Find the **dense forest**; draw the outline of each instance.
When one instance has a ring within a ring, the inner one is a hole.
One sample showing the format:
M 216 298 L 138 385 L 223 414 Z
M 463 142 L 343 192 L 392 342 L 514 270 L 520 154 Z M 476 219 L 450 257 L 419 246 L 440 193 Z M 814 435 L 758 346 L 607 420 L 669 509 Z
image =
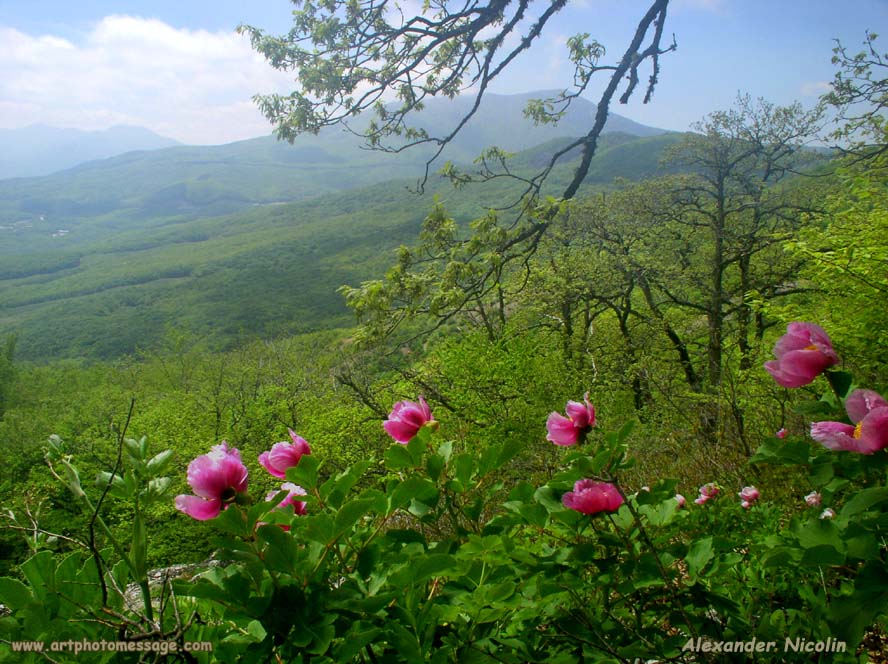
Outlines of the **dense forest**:
M 359 174 L 332 186 L 335 159 L 298 186 L 319 189 L 305 196 L 263 170 L 229 184 L 194 171 L 187 187 L 172 189 L 144 161 L 136 164 L 158 182 L 126 199 L 92 199 L 89 168 L 69 180 L 70 192 L 38 178 L 2 201 L 15 214 L 39 214 L 40 187 L 54 190 L 54 210 L 83 232 L 62 252 L 33 241 L 32 254 L 17 256 L 3 244 L 0 322 L 11 332 L 0 348 L 0 520 L 0 661 L 75 661 L 75 653 L 13 653 L 13 641 L 68 640 L 177 644 L 179 652 L 90 653 L 96 661 L 372 662 L 510 662 L 753 661 L 763 650 L 777 661 L 881 661 L 888 649 L 888 486 L 888 368 L 883 350 L 888 342 L 888 161 L 886 60 L 871 34 L 861 55 L 835 49 L 836 80 L 817 108 L 783 107 L 740 94 L 733 107 L 706 116 L 686 134 L 597 133 L 585 142 L 556 137 L 513 154 L 490 148 L 475 163 L 461 158 L 432 169 L 417 190 L 407 168 L 422 174 L 428 152 L 384 183 Z M 429 136 L 401 123 L 420 100 L 407 93 L 399 110 L 383 109 L 366 130 L 374 141 L 393 136 L 422 143 Z M 265 97 L 263 106 L 284 139 L 320 120 Z M 311 68 L 294 47 L 254 31 L 253 43 L 275 66 L 288 57 Z M 331 40 L 354 37 L 317 12 L 300 18 Z M 528 116 L 551 123 L 563 99 L 529 104 Z M 591 71 L 592 44 L 574 43 L 578 71 Z M 212 642 L 214 653 L 182 651 L 189 642 Z M 170 579 L 149 571 L 189 564 Z M 656 43 L 642 53 L 655 60 L 666 52 Z

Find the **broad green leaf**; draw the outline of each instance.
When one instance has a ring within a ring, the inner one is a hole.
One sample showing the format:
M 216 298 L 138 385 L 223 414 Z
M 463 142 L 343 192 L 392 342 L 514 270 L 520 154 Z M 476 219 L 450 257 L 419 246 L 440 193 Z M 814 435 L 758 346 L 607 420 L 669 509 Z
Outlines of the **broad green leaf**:
M 0 577 L 0 603 L 7 605 L 14 611 L 20 610 L 29 604 L 33 599 L 31 592 L 25 585 L 16 579 L 5 577 Z
M 336 514 L 334 523 L 335 533 L 337 537 L 353 527 L 373 506 L 376 501 L 371 498 L 353 500 L 343 505 Z
M 873 487 L 858 491 L 843 507 L 840 512 L 841 517 L 848 518 L 865 511 L 876 505 L 888 501 L 888 487 Z
M 404 446 L 400 444 L 393 444 L 385 451 L 384 456 L 385 465 L 389 470 L 396 471 L 406 468 L 413 467 L 414 464 L 412 456 Z
M 713 558 L 713 540 L 711 536 L 707 538 L 696 540 L 690 545 L 688 553 L 685 559 L 688 565 L 688 570 L 691 577 L 698 577 L 706 566 Z
M 310 492 L 317 487 L 318 475 L 318 469 L 321 462 L 313 455 L 306 454 L 301 457 L 297 466 L 286 469 L 286 477 L 287 481 L 295 483 Z

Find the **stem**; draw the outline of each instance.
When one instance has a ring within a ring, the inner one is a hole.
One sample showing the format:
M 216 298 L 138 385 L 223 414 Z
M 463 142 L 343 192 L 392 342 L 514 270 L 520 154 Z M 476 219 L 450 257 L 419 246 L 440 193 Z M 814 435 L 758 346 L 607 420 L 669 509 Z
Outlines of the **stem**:
M 659 571 L 665 583 L 672 601 L 678 611 L 682 616 L 692 636 L 696 638 L 698 634 L 693 624 L 675 593 L 675 589 L 671 579 L 664 568 L 657 549 L 644 527 L 640 516 L 628 500 L 624 502 L 629 510 L 644 542 L 653 554 Z

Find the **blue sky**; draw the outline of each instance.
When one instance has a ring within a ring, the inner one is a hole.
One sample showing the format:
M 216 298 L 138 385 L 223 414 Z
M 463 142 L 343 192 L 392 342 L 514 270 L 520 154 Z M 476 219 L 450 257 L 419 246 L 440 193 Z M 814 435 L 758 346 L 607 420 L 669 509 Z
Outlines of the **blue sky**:
M 0 127 L 13 128 L 36 122 L 97 130 L 115 124 L 136 124 L 188 143 L 219 143 L 265 134 L 271 130 L 249 99 L 254 93 L 289 90 L 293 77 L 271 70 L 233 30 L 242 21 L 279 34 L 289 29 L 292 6 L 287 0 L 136 0 L 0 0 Z M 682 131 L 709 112 L 729 107 L 739 91 L 783 105 L 796 100 L 811 106 L 832 78 L 831 51 L 835 37 L 856 52 L 867 29 L 877 31 L 888 24 L 888 0 L 672 0 L 666 31 L 675 34 L 679 50 L 662 58 L 661 82 L 651 104 L 643 106 L 639 99 L 613 110 L 643 123 Z M 637 0 L 576 0 L 559 15 L 532 52 L 516 61 L 512 70 L 492 87 L 493 92 L 512 93 L 565 87 L 571 80 L 564 43 L 573 34 L 586 31 L 609 48 L 608 58 L 619 57 L 648 3 Z M 417 0 L 401 0 L 405 9 L 417 5 Z M 881 50 L 888 50 L 888 35 L 880 40 Z M 546 3 L 531 6 L 538 13 Z

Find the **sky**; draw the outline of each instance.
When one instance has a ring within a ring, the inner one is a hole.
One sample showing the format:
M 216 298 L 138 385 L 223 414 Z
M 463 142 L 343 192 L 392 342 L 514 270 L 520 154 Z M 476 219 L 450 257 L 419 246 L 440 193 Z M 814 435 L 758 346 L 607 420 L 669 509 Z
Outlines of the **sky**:
M 273 130 L 251 100 L 256 93 L 288 92 L 296 85 L 292 74 L 273 70 L 234 29 L 243 22 L 280 35 L 290 30 L 293 5 L 287 0 L 0 0 L 0 128 L 18 128 L 37 123 L 95 131 L 120 124 L 141 126 L 187 144 L 218 144 L 265 135 Z M 867 30 L 877 32 L 888 23 L 888 0 L 671 0 L 665 34 L 675 36 L 678 50 L 661 58 L 660 83 L 649 105 L 641 104 L 642 91 L 626 106 L 616 104 L 612 110 L 642 123 L 681 132 L 710 112 L 729 108 L 739 91 L 782 105 L 797 101 L 811 107 L 833 78 L 832 51 L 835 38 L 857 53 Z M 573 78 L 565 46 L 568 36 L 588 32 L 609 50 L 602 62 L 619 59 L 649 2 L 638 0 L 570 0 L 530 53 L 521 57 L 489 88 L 494 93 L 510 94 L 569 86 Z M 549 4 L 538 0 L 530 8 L 537 15 Z M 888 52 L 888 34 L 877 43 Z M 400 0 L 406 10 L 417 0 Z

